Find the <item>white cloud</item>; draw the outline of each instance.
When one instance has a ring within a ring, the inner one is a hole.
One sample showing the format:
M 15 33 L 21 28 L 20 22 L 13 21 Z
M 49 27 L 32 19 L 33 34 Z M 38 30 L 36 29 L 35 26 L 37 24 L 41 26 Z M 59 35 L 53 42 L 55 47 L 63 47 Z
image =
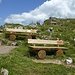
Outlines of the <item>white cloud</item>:
M 70 17 L 68 18 L 73 17 L 74 19 L 75 15 L 75 0 L 50 0 L 52 1 L 47 1 L 45 2 L 41 5 L 33 10 L 29 12 L 28 13 L 24 12 L 21 14 L 14 14 L 8 15 L 10 16 L 6 18 L 5 21 L 5 22 L 10 23 L 23 23 L 27 24 L 33 22 L 31 21 L 35 22 L 39 21 L 42 22 L 46 19 L 50 17 L 50 16 L 57 17 L 64 17 L 62 18 Z

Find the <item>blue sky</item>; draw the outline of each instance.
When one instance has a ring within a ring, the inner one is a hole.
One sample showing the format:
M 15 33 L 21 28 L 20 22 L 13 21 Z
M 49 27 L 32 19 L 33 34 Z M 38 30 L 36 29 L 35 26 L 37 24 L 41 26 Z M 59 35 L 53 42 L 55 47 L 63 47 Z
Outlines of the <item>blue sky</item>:
M 24 12 L 28 12 L 35 9 L 35 8 L 39 6 L 45 1 L 47 0 L 39 0 L 41 1 L 35 0 L 1 0 L 0 5 L 0 25 L 3 24 L 4 24 L 4 20 L 11 14 L 20 14 Z
M 32 22 L 33 21 L 35 23 L 38 21 L 42 23 L 45 19 L 48 19 L 51 15 L 51 17 L 64 18 L 75 18 L 75 0 L 68 0 L 70 1 L 66 0 L 0 0 L 0 25 L 3 25 L 5 23 L 19 23 L 25 25 L 26 25 Z

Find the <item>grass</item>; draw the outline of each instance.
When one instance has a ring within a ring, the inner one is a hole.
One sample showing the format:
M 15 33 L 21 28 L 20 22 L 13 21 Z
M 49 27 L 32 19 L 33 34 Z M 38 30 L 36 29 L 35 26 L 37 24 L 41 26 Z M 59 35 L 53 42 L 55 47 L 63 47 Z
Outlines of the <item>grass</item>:
M 75 69 L 73 68 L 66 68 L 65 66 L 52 64 L 49 63 L 49 64 L 36 63 L 31 60 L 32 58 L 31 59 L 30 55 L 28 51 L 28 47 L 26 46 L 22 46 L 13 50 L 12 51 L 10 54 L 2 55 L 0 57 L 0 70 L 2 66 L 6 67 L 9 71 L 9 75 L 68 75 L 66 74 L 70 73 L 74 74 L 75 73 Z
M 18 47 L 20 48 L 17 48 L 13 50 L 12 50 L 10 54 L 2 55 L 0 55 L 0 70 L 2 66 L 6 67 L 9 71 L 9 75 L 75 75 L 75 68 L 69 68 L 62 65 L 59 65 L 47 63 L 41 64 L 43 63 L 36 63 L 32 61 L 32 59 L 37 57 L 38 56 L 33 57 L 35 56 L 30 56 L 27 45 L 27 43 L 25 42 L 16 41 L 18 42 L 18 45 L 22 45 L 21 44 L 23 45 Z M 63 25 L 64 26 L 54 25 L 55 26 L 51 25 L 53 26 L 48 25 L 42 26 L 44 25 L 39 25 L 38 29 L 37 38 L 45 39 L 55 39 L 59 38 L 65 41 L 65 42 L 69 42 L 69 44 L 67 44 L 63 45 L 69 49 L 67 50 L 66 50 L 64 55 L 61 57 L 60 57 L 53 55 L 46 56 L 47 59 L 57 59 L 61 60 L 66 58 L 69 57 L 73 58 L 74 60 L 73 64 L 75 64 L 75 41 L 73 40 L 75 37 L 75 32 L 72 31 L 75 30 L 75 26 L 74 23 L 75 25 L 74 19 L 72 22 L 72 20 L 69 22 L 65 21 Z M 50 32 L 47 30 L 51 27 L 53 27 L 54 31 L 52 34 L 52 37 L 50 38 Z M 0 37 L 3 38 L 4 38 L 4 34 L 1 34 Z M 44 36 L 46 37 L 41 37 Z M 61 33 L 61 37 L 60 35 Z

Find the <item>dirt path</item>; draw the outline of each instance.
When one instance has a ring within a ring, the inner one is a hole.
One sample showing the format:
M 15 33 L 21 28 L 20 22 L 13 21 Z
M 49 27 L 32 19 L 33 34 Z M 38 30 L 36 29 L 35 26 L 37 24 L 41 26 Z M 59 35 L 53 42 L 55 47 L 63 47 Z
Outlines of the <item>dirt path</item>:
M 44 60 L 38 59 L 33 59 L 31 60 L 37 63 L 51 63 L 60 65 L 60 64 L 66 67 L 67 68 L 72 68 L 70 67 L 75 68 L 75 65 L 73 64 L 67 64 L 59 60 L 55 59 L 42 59 Z
M 15 48 L 17 48 L 17 46 L 0 46 L 0 54 L 6 54 L 11 53 L 9 52 Z
M 63 63 L 59 60 L 55 59 L 42 59 L 44 60 L 38 59 L 33 59 L 34 62 L 39 63 L 52 63 L 57 64 L 61 64 Z

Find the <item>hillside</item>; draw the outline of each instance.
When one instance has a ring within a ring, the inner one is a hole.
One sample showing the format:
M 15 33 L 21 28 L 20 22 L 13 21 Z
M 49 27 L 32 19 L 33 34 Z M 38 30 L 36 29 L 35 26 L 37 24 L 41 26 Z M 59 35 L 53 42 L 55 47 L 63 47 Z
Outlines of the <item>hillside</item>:
M 19 47 L 14 49 L 15 50 L 13 50 L 8 54 L 0 55 L 0 70 L 2 66 L 6 67 L 9 71 L 9 75 L 74 75 L 75 73 L 75 68 L 71 67 L 66 66 L 68 67 L 66 67 L 62 65 L 53 64 L 49 63 L 36 63 L 31 60 L 37 58 L 37 56 L 31 56 L 29 52 L 28 45 L 26 39 L 24 40 L 15 40 L 18 44 Z M 35 29 L 39 30 L 38 31 L 37 34 L 36 39 L 40 38 L 41 39 L 57 39 L 57 38 L 61 39 L 65 41 L 65 45 L 63 45 L 69 49 L 65 51 L 64 55 L 60 57 L 53 55 L 48 55 L 47 54 L 46 59 L 54 59 L 63 60 L 69 57 L 70 57 L 74 60 L 73 61 L 72 65 L 75 65 L 75 19 L 55 19 L 54 17 L 54 24 L 50 23 L 49 19 L 44 21 L 44 24 L 42 25 L 38 24 L 35 26 Z M 9 39 L 4 37 L 4 33 L 2 34 L 0 34 L 1 38 L 7 39 L 6 40 L 9 41 Z M 23 27 L 25 28 L 29 28 L 30 30 L 30 28 L 34 29 L 34 28 L 34 27 L 30 27 L 30 25 L 26 26 Z

